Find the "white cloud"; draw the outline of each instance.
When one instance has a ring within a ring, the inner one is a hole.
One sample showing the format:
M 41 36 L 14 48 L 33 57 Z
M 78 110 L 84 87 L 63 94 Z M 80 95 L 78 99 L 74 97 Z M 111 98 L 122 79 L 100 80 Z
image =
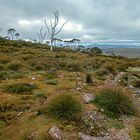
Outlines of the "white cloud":
M 18 24 L 21 26 L 31 26 L 38 25 L 42 24 L 42 20 L 38 19 L 39 20 L 30 20 L 24 19 L 20 19 L 19 21 L 18 19 Z

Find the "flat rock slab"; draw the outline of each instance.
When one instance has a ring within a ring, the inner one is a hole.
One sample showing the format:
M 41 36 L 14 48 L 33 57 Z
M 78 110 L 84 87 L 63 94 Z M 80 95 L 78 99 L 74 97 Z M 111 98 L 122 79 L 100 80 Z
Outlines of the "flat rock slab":
M 62 138 L 62 132 L 57 126 L 53 126 L 49 131 L 49 133 L 54 140 L 61 140 Z
M 84 133 L 79 133 L 80 139 L 83 140 L 110 140 L 110 137 L 109 136 L 101 137 L 95 137 L 88 135 L 82 134 Z
M 91 94 L 85 94 L 83 97 L 84 103 L 88 104 L 89 103 L 94 100 L 94 96 Z

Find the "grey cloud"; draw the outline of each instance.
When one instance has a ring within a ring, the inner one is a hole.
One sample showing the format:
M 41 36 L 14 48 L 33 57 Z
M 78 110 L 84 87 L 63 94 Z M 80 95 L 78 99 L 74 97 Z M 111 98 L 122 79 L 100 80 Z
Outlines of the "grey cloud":
M 56 10 L 60 10 L 60 15 L 66 19 L 70 19 L 70 21 L 79 24 L 83 27 L 81 31 L 64 31 L 57 37 L 64 38 L 71 38 L 75 37 L 85 40 L 84 36 L 90 36 L 90 40 L 99 39 L 113 39 L 111 38 L 120 39 L 139 39 L 140 33 L 140 7 L 139 9 L 140 1 L 138 0 L 82 0 L 27 0 L 0 0 L 0 27 L 2 27 L 6 30 L 12 27 L 17 29 L 21 33 L 23 37 L 28 37 L 37 38 L 36 34 L 40 27 L 44 26 L 43 19 L 52 16 L 52 12 Z M 35 26 L 24 27 L 19 25 L 17 21 L 21 19 L 30 20 L 38 19 L 42 19 L 42 24 Z

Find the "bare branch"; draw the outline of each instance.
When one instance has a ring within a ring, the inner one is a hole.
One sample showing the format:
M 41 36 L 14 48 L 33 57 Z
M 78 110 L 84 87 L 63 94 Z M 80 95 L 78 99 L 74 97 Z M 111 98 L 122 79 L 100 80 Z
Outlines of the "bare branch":
M 60 29 L 54 34 L 57 35 L 60 31 L 61 33 L 61 31 L 66 23 L 70 20 L 69 19 L 65 22 L 64 22 Z
M 41 28 L 39 32 L 38 34 L 37 32 L 37 34 L 39 38 L 39 43 L 42 43 L 45 38 L 47 34 L 47 33 L 46 31 L 43 35 L 43 28 Z
M 49 34 L 51 35 L 51 33 L 48 25 L 45 19 L 44 21 L 46 26 Z

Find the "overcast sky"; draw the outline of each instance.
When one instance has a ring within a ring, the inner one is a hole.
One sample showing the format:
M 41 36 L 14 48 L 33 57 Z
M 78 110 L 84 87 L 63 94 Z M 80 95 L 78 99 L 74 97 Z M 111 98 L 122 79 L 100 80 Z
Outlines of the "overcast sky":
M 44 25 L 44 19 L 48 19 L 53 17 L 52 11 L 59 10 L 61 18 L 60 24 L 62 24 L 65 20 L 69 19 L 69 21 L 66 25 L 64 29 L 57 37 L 60 38 L 78 38 L 84 40 L 92 40 L 90 41 L 99 40 L 140 40 L 140 0 L 0 0 L 0 28 L 3 28 L 3 33 L 6 32 L 8 28 L 14 28 L 20 33 L 22 38 L 37 38 L 37 33 L 42 26 L 46 29 Z

